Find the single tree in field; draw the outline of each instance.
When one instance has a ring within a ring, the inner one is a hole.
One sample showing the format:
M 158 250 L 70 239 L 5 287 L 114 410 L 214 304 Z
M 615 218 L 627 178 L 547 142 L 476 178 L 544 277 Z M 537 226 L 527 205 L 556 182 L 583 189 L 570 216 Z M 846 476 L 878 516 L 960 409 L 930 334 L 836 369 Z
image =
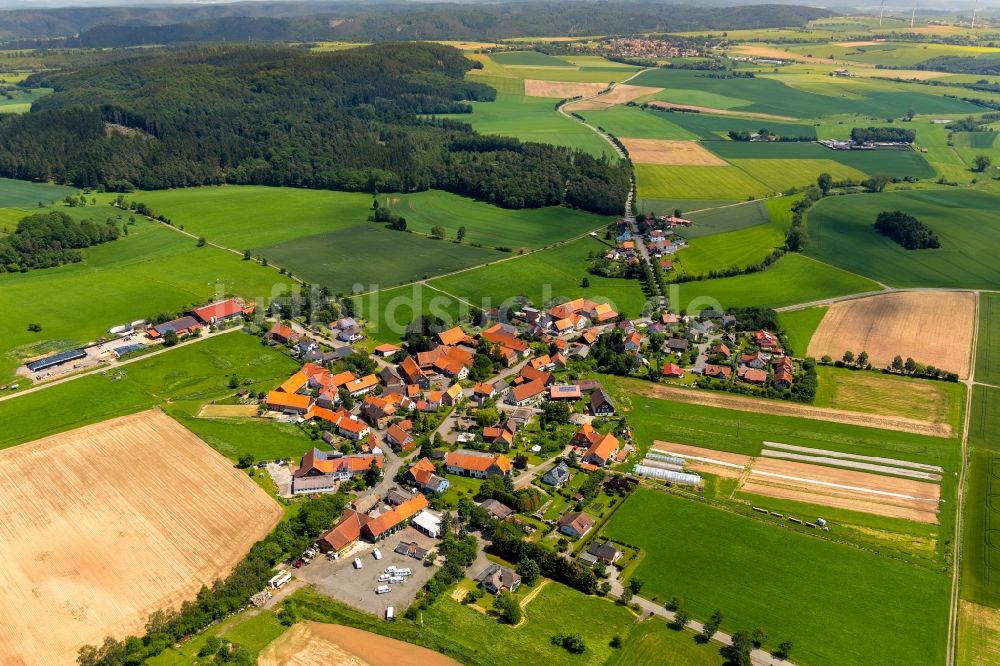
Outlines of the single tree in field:
M 862 351 L 857 358 L 857 366 L 860 368 L 865 368 L 869 363 L 869 355 L 866 351 Z
M 463 241 L 466 236 L 467 231 L 465 226 L 461 226 L 457 231 L 456 237 L 458 241 Z
M 817 184 L 820 189 L 824 195 L 828 193 L 832 185 L 832 178 L 830 174 L 824 172 L 820 174 L 817 178 Z
M 206 245 L 207 241 L 205 237 L 199 237 L 197 241 L 197 247 L 203 247 Z
M 581 287 L 586 288 L 588 288 L 590 285 L 589 277 L 586 277 L 586 276 L 582 278 L 581 283 Z
M 850 365 L 853 363 L 855 357 L 852 351 L 849 350 L 844 352 L 842 359 L 845 365 Z
M 892 361 L 891 366 L 892 370 L 898 372 L 902 372 L 904 369 L 904 361 L 900 355 L 896 355 Z
M 908 109 L 905 115 L 907 121 L 912 121 L 912 120 L 915 115 L 915 110 L 912 109 Z
M 974 170 L 981 173 L 985 172 L 991 165 L 992 161 L 990 157 L 986 155 L 978 155 L 974 157 L 973 163 L 974 165 Z
M 247 468 L 254 464 L 254 457 L 252 453 L 247 452 L 240 455 L 238 459 L 238 467 L 243 468 Z
M 431 236 L 438 239 L 443 239 L 447 235 L 443 227 L 439 225 L 435 225 L 430 231 Z

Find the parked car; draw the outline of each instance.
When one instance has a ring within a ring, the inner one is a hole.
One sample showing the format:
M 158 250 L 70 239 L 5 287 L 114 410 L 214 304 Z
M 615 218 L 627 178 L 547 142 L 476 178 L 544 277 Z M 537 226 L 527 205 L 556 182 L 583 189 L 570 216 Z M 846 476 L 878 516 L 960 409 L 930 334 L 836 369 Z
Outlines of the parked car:
M 383 585 L 376 586 L 375 590 L 376 594 L 384 594 L 390 592 L 391 588 L 387 585 Z
M 375 548 L 373 552 L 374 559 L 377 560 L 381 560 L 383 556 L 382 555 L 382 554 L 378 548 Z
M 360 558 L 356 557 L 353 562 L 354 568 L 357 569 L 361 569 L 363 568 L 363 564 Z
M 298 559 L 293 563 L 292 567 L 297 569 L 301 568 L 304 564 L 304 562 L 302 559 Z

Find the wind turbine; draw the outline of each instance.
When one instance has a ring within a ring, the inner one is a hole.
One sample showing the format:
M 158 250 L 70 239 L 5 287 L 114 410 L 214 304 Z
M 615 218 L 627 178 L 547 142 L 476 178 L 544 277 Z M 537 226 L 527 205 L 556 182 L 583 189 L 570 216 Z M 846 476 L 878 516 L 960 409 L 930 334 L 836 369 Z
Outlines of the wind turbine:
M 915 15 L 915 7 L 914 7 L 911 14 L 911 21 L 910 25 L 911 29 L 914 27 Z
M 974 5 L 970 27 L 970 30 L 975 30 L 975 25 L 976 16 L 978 9 L 978 0 L 974 4 Z
M 882 27 L 883 16 L 884 12 L 885 0 L 881 0 L 880 8 L 879 21 L 879 27 Z

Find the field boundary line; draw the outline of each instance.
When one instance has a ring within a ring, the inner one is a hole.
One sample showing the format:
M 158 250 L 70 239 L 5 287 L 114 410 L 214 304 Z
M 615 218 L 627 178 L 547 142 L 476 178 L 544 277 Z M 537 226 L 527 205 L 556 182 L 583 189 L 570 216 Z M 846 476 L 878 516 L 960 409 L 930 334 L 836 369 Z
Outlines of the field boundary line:
M 973 333 L 971 343 L 970 366 L 969 378 L 963 381 L 967 386 L 965 411 L 962 428 L 959 476 L 956 492 L 956 504 L 953 560 L 946 659 L 949 666 L 956 664 L 960 600 L 962 525 L 967 482 L 968 462 L 968 439 L 971 422 L 971 409 L 975 383 L 976 359 L 980 322 L 981 293 L 975 290 L 975 307 Z
M 836 303 L 864 298 L 877 295 L 899 292 L 948 292 L 977 294 L 977 314 L 978 312 L 978 296 L 983 290 L 968 288 L 924 287 L 913 287 L 899 288 L 887 286 L 885 289 L 877 291 L 860 292 L 813 301 L 774 308 L 775 312 L 788 312 L 826 305 L 832 305 Z M 978 331 L 978 322 L 974 328 Z M 819 263 L 829 264 L 813 259 Z

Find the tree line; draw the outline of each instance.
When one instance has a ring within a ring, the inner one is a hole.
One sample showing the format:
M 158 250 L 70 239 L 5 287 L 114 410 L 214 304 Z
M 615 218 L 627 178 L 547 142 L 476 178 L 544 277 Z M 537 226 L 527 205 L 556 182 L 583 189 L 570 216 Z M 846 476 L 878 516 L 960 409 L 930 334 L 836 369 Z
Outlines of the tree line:
M 628 173 L 616 162 L 566 148 L 477 135 L 468 124 L 451 119 L 427 120 L 427 116 L 471 112 L 469 101 L 493 101 L 497 92 L 488 86 L 463 79 L 466 72 L 477 65 L 451 47 L 427 43 L 371 46 L 331 53 L 313 53 L 281 46 L 214 45 L 140 55 L 70 71 L 39 72 L 23 84 L 56 90 L 32 106 L 32 113 L 0 117 L 0 176 L 127 191 L 230 183 L 377 192 L 410 191 L 438 188 L 512 208 L 565 204 L 604 214 L 621 214 L 628 189 Z
M 54 211 L 49 213 L 36 213 L 21 220 L 13 233 L 0 238 L 0 272 L 25 272 L 32 269 L 48 268 L 68 263 L 75 263 L 82 260 L 82 249 L 118 239 L 120 231 L 114 220 L 109 219 L 102 224 L 89 219 L 78 221 L 63 212 Z

